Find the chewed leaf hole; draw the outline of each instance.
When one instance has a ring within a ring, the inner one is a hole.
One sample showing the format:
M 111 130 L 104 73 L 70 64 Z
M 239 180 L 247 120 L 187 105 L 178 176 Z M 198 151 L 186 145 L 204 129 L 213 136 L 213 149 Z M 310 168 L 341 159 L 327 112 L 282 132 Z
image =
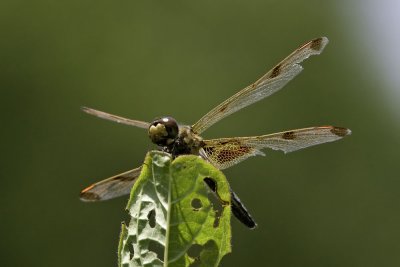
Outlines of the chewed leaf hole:
M 220 219 L 222 215 L 224 207 L 226 203 L 219 197 L 218 193 L 218 189 L 216 181 L 210 177 L 207 177 L 203 179 L 208 188 L 210 189 L 207 195 L 209 200 L 211 203 L 215 213 L 214 224 L 213 222 L 213 227 L 216 228 L 218 227 L 220 223 Z
M 191 201 L 191 205 L 194 211 L 196 211 L 200 210 L 203 206 L 201 200 L 197 198 L 195 198 Z
M 129 257 L 131 261 L 134 257 L 134 252 L 133 239 L 132 237 L 128 237 L 127 244 L 128 244 L 127 247 L 129 251 Z
M 218 251 L 218 247 L 215 241 L 213 240 L 208 240 L 204 245 L 194 244 L 188 249 L 187 254 L 188 256 L 194 260 L 189 266 L 190 267 L 211 266 L 208 264 L 206 264 L 205 259 L 207 262 L 207 257 L 210 257 L 216 251 Z
M 134 256 L 134 252 L 133 245 L 131 244 L 127 247 L 129 247 L 130 259 L 132 260 Z
M 199 258 L 200 254 L 203 249 L 203 246 L 198 244 L 194 244 L 188 249 L 187 253 L 190 258 L 195 259 Z
M 164 261 L 164 251 L 165 247 L 158 242 L 154 240 L 152 240 L 149 242 L 148 249 L 149 251 L 154 252 L 157 256 L 158 259 L 162 261 L 163 259 Z
M 150 227 L 153 228 L 156 226 L 156 213 L 154 209 L 150 211 L 147 216 L 149 223 Z
M 213 179 L 209 177 L 205 177 L 204 180 L 204 181 L 212 191 L 216 193 L 217 189 L 217 185 L 215 181 L 214 179 L 213 181 Z
M 189 266 L 190 267 L 198 267 L 202 266 L 201 263 L 200 257 L 201 253 L 204 249 L 204 246 L 198 244 L 194 244 L 188 249 L 187 254 L 190 258 L 194 260 Z

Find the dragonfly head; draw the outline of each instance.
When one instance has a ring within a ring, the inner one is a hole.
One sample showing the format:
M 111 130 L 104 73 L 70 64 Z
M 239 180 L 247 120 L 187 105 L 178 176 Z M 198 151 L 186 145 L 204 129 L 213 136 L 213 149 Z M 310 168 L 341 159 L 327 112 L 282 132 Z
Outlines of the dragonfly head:
M 155 144 L 163 147 L 170 146 L 173 144 L 178 136 L 179 132 L 179 128 L 177 122 L 174 118 L 170 117 L 162 117 L 162 118 L 154 120 L 150 125 L 149 127 L 148 134 L 152 142 Z

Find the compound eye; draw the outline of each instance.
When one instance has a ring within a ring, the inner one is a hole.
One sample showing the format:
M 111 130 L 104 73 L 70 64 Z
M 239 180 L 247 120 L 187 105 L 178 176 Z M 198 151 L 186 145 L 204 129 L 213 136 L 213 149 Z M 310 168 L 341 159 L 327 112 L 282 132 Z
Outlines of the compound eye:
M 153 143 L 154 143 L 160 146 L 167 146 L 173 143 L 178 135 L 179 131 L 178 125 L 176 121 L 176 120 L 171 117 L 163 117 L 152 122 L 149 128 L 148 134 Z

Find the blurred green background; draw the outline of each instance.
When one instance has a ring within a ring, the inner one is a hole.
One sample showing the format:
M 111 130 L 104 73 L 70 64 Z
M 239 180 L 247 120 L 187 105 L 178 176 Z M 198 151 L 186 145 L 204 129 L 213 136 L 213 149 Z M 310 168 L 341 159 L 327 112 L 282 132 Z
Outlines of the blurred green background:
M 79 107 L 84 105 L 131 118 L 149 121 L 160 115 L 170 115 L 184 123 L 192 124 L 215 105 L 258 78 L 301 44 L 315 37 L 328 36 L 330 42 L 323 54 L 306 61 L 304 72 L 278 93 L 221 121 L 203 135 L 207 138 L 256 135 L 310 126 L 330 124 L 352 128 L 353 135 L 341 141 L 287 154 L 267 150 L 267 157 L 252 158 L 224 172 L 260 226 L 252 232 L 233 219 L 233 252 L 223 260 L 222 266 L 400 266 L 400 241 L 399 119 L 398 48 L 394 39 L 400 37 L 398 25 L 391 20 L 393 13 L 400 14 L 397 1 L 374 1 L 381 6 L 375 8 L 372 1 L 125 1 L 30 1 L 2 0 L 0 4 L 0 77 L 2 126 L 1 130 L 0 207 L 0 266 L 116 266 L 118 237 L 121 222 L 126 219 L 126 197 L 107 202 L 91 204 L 80 202 L 78 196 L 80 190 L 91 183 L 140 165 L 147 151 L 153 148 L 145 131 L 101 120 L 82 113 Z

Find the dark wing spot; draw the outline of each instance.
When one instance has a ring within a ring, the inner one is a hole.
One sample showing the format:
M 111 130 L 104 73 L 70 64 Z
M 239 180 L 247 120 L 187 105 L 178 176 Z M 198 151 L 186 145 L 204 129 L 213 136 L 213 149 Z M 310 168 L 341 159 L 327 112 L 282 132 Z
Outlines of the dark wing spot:
M 80 199 L 84 201 L 98 201 L 100 200 L 100 196 L 98 194 L 90 192 L 84 191 L 83 190 L 80 194 Z
M 322 44 L 322 40 L 324 39 L 320 38 L 319 38 L 312 40 L 310 46 L 310 48 L 317 51 L 321 50 Z
M 127 178 L 123 176 L 116 176 L 118 177 L 114 177 L 113 180 L 119 181 L 124 180 Z
M 235 141 L 230 140 L 228 141 L 221 141 L 220 140 L 219 145 L 226 145 L 226 144 L 234 142 Z
M 349 129 L 341 127 L 333 127 L 331 130 L 332 133 L 338 136 L 343 137 L 350 134 L 352 132 Z
M 281 66 L 280 64 L 274 67 L 270 76 L 270 78 L 272 78 L 276 77 L 280 74 L 281 70 Z
M 220 112 L 224 112 L 227 108 L 227 105 L 222 106 L 219 110 Z
M 282 138 L 286 140 L 291 140 L 295 139 L 295 133 L 292 131 L 288 131 L 290 132 L 286 132 L 282 134 Z

